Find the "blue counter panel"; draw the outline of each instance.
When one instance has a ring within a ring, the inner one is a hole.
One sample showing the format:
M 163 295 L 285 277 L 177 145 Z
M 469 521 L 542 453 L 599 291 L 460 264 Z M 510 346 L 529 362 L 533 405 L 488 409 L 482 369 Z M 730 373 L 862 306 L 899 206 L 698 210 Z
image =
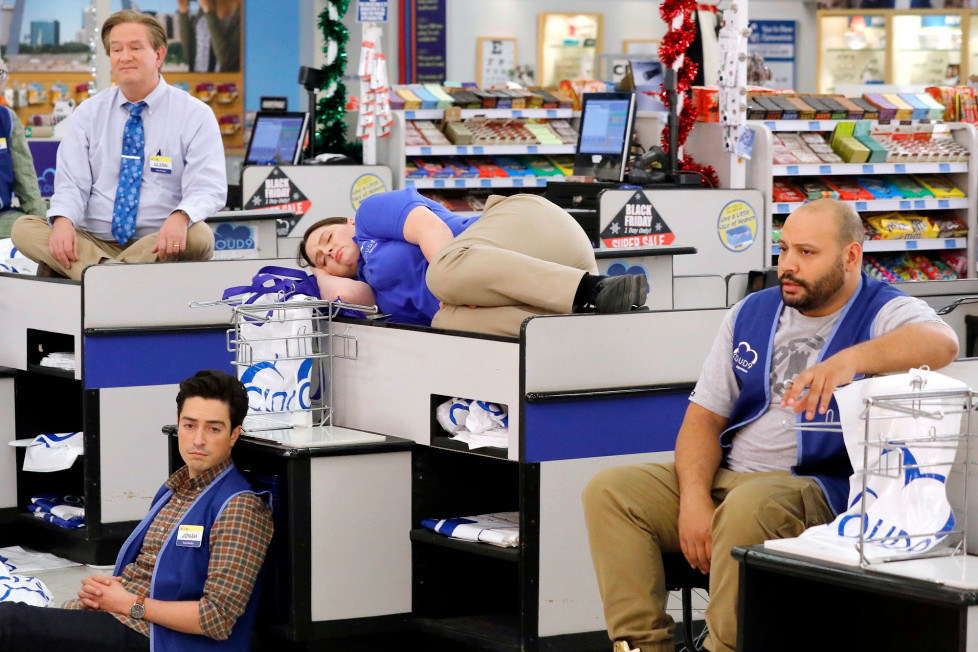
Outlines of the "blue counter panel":
M 122 334 L 109 333 L 85 336 L 84 377 L 86 388 L 104 388 L 175 384 L 202 369 L 219 369 L 235 375 L 231 353 L 226 350 L 226 331 L 188 331 L 181 332 Z
M 689 392 L 682 392 L 631 397 L 537 402 L 525 402 L 523 408 L 525 446 L 524 461 L 532 463 L 547 461 L 666 451 L 674 450 L 676 437 L 688 404 Z

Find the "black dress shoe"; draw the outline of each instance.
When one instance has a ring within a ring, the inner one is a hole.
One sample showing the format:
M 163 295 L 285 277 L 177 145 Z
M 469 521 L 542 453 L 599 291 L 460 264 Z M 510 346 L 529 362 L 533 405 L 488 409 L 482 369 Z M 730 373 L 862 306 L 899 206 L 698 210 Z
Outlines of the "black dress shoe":
M 643 306 L 647 297 L 647 284 L 644 276 L 629 274 L 630 275 L 608 276 L 598 281 L 592 303 L 598 313 L 618 313 L 631 311 L 633 307 Z

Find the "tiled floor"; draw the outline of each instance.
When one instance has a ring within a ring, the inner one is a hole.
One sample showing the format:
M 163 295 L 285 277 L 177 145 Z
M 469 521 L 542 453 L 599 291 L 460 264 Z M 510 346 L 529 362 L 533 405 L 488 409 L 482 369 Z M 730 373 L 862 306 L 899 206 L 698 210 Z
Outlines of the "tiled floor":
M 29 573 L 30 575 L 39 579 L 45 584 L 54 597 L 51 606 L 59 606 L 67 600 L 76 597 L 77 591 L 80 587 L 82 579 L 94 573 L 111 573 L 111 568 L 104 569 L 87 566 L 75 566 L 67 568 Z
M 479 648 L 457 644 L 445 640 L 416 633 L 397 633 L 366 637 L 354 637 L 307 644 L 284 644 L 280 641 L 263 641 L 257 636 L 252 648 L 253 652 L 385 652 L 397 650 L 416 650 L 424 652 L 476 652 Z M 111 569 L 86 566 L 76 566 L 68 568 L 31 573 L 42 580 L 55 597 L 51 606 L 58 606 L 75 596 L 82 579 L 93 573 L 110 573 Z M 707 600 L 704 592 L 694 592 L 693 604 L 695 621 L 701 619 Z M 678 593 L 670 596 L 668 609 L 678 622 L 681 618 L 681 611 Z M 681 645 L 677 644 L 677 652 L 683 649 Z M 602 652 L 612 649 L 610 644 Z
M 259 637 L 255 637 L 252 648 L 253 652 L 384 652 L 406 650 L 412 650 L 438 652 L 476 652 L 478 648 L 456 644 L 437 638 L 415 633 L 397 633 L 380 636 L 353 637 L 309 644 L 285 644 L 281 641 L 264 641 Z M 94 573 L 111 573 L 111 568 L 98 568 L 87 566 L 75 566 L 68 568 L 36 572 L 30 574 L 42 580 L 55 597 L 50 606 L 59 606 L 67 600 L 75 597 L 82 579 Z

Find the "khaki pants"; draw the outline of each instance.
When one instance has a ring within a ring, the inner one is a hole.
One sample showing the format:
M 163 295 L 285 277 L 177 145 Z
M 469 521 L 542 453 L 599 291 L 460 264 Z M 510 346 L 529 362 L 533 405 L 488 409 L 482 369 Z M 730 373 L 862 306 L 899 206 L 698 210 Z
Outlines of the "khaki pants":
M 78 258 L 67 270 L 51 255 L 48 242 L 52 231 L 45 218 L 34 216 L 23 216 L 14 223 L 11 234 L 14 245 L 27 257 L 37 262 L 46 264 L 55 272 L 79 281 L 86 266 L 98 264 L 107 259 L 124 263 L 157 262 L 157 254 L 152 252 L 159 232 L 153 233 L 121 245 L 116 241 L 103 241 L 80 229 L 76 229 Z M 188 229 L 186 246 L 182 252 L 170 260 L 187 261 L 210 260 L 213 251 L 214 237 L 211 228 L 205 222 L 197 222 Z
M 429 289 L 445 306 L 433 318 L 432 325 L 441 328 L 518 336 L 522 321 L 534 315 L 570 313 L 576 291 L 585 272 L 596 274 L 597 268 L 592 247 L 582 228 L 562 209 L 539 196 L 522 194 L 510 197 L 490 196 L 481 217 L 435 256 L 428 269 L 426 280 Z
M 584 491 L 583 502 L 591 552 L 601 594 L 609 636 L 613 640 L 625 640 L 643 652 L 674 650 L 672 617 L 666 613 L 666 595 L 661 558 L 662 552 L 681 552 L 678 531 L 679 494 L 674 465 L 645 464 L 610 468 L 596 474 Z M 808 527 L 828 522 L 834 518 L 817 483 L 812 478 L 791 476 L 789 472 L 739 473 L 720 468 L 715 477 L 711 494 L 717 507 L 712 522 L 712 546 L 709 605 L 705 614 L 709 635 L 705 646 L 714 652 L 734 650 L 736 645 L 738 566 L 730 554 L 732 547 L 758 544 L 768 539 L 795 537 Z

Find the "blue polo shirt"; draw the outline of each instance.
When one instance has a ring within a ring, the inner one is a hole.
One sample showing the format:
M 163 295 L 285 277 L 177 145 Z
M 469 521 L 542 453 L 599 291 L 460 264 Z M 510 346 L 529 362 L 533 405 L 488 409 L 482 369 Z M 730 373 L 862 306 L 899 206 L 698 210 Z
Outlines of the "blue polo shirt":
M 390 315 L 389 321 L 394 322 L 428 326 L 438 309 L 438 301 L 427 288 L 425 281 L 428 264 L 419 246 L 404 240 L 404 223 L 409 212 L 417 206 L 426 206 L 448 225 L 455 238 L 479 217 L 463 218 L 453 213 L 437 202 L 423 197 L 413 188 L 372 195 L 364 200 L 356 212 L 354 241 L 360 249 L 356 279 L 368 283 L 374 292 L 379 310 Z

